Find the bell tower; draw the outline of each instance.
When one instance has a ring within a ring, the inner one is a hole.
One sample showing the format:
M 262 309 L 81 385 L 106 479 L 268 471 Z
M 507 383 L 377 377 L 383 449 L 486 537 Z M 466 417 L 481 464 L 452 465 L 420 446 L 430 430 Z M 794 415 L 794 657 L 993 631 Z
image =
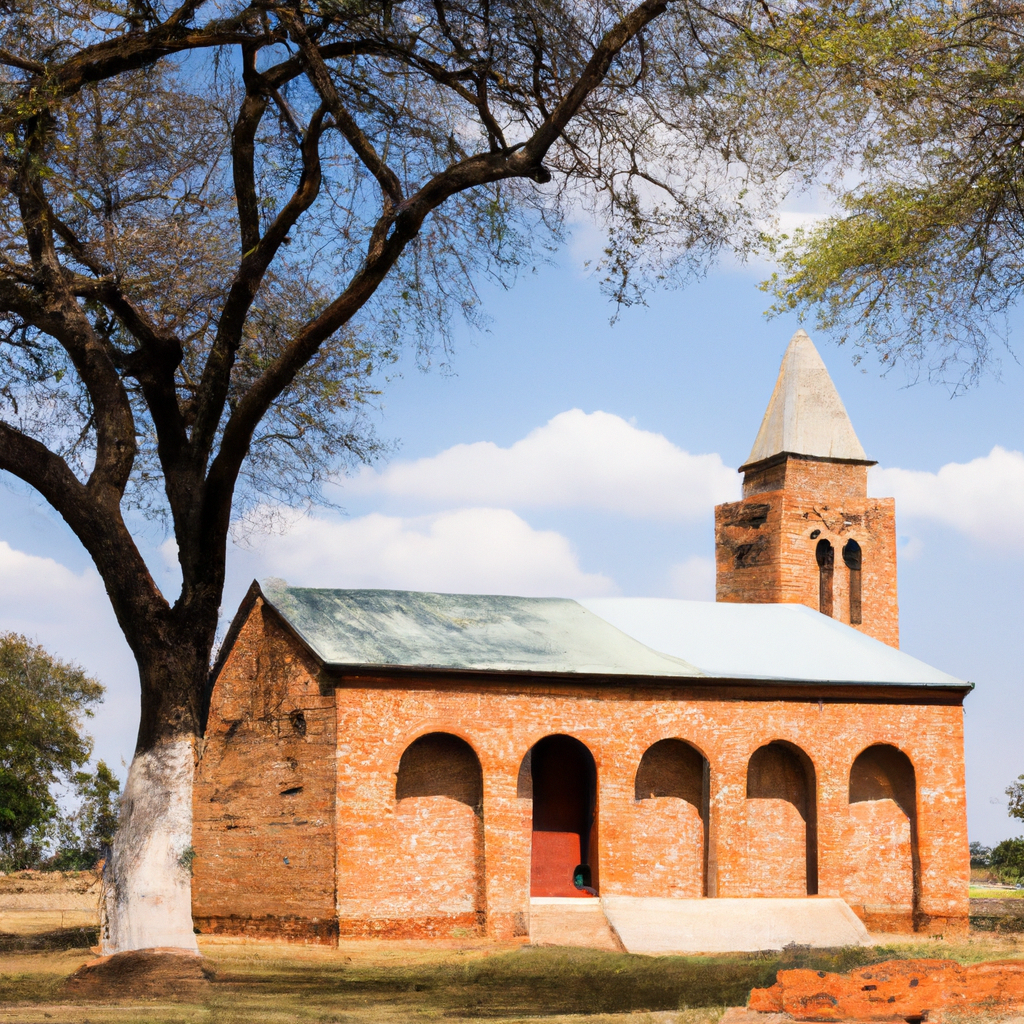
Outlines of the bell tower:
M 743 475 L 743 500 L 715 507 L 717 601 L 756 603 L 802 603 L 894 647 L 899 647 L 894 499 L 867 497 L 867 468 L 875 463 L 867 458 L 823 361 L 808 335 L 801 328 L 791 339 L 752 451 L 740 471 Z

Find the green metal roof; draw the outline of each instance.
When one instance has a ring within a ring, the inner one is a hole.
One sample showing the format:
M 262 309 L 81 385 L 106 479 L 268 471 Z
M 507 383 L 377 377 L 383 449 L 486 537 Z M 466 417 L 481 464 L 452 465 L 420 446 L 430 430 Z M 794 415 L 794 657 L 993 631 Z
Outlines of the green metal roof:
M 653 651 L 573 600 L 561 599 L 426 593 L 383 590 L 339 590 L 275 586 L 269 582 L 260 587 L 264 597 L 319 659 L 330 666 L 383 666 L 624 676 L 697 677 L 705 674 L 685 660 Z

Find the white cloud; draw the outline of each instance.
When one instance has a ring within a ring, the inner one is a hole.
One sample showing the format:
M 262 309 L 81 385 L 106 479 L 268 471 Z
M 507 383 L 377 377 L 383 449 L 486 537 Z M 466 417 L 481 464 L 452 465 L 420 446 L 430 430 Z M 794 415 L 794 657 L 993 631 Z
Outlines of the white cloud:
M 615 588 L 608 576 L 583 571 L 568 539 L 553 531 L 537 531 L 509 509 L 469 508 L 416 518 L 400 518 L 377 513 L 349 520 L 306 516 L 297 520 L 285 534 L 264 539 L 259 554 L 258 574 L 284 577 L 292 585 L 410 589 L 449 592 L 506 593 L 528 596 L 591 596 L 613 593 Z
M 577 408 L 560 414 L 507 449 L 488 441 L 456 445 L 433 457 L 393 464 L 381 471 L 365 469 L 345 486 L 351 493 L 417 500 L 439 508 L 463 505 L 512 507 L 585 508 L 624 514 L 635 518 L 674 521 L 704 518 L 715 504 L 739 497 L 739 476 L 715 454 L 691 455 L 659 434 L 645 431 L 615 415 L 599 411 L 588 415 Z
M 896 497 L 897 517 L 927 519 L 944 523 L 982 541 L 1005 544 L 1018 548 L 1024 546 L 1024 537 L 1018 527 L 1024 516 L 1024 454 L 995 446 L 989 454 L 966 463 L 949 463 L 934 473 L 891 468 L 871 470 L 870 493 Z
M 702 556 L 693 556 L 683 562 L 674 564 L 669 571 L 669 580 L 671 596 L 688 600 L 715 601 L 716 566 L 714 559 Z
M 25 553 L 0 540 L 0 629 L 23 634 L 57 657 L 77 663 L 106 686 L 107 692 L 95 718 L 86 723 L 86 731 L 96 739 L 95 757 L 106 759 L 111 768 L 120 772 L 121 759 L 130 759 L 138 729 L 139 685 L 135 662 L 119 628 L 98 573 L 91 567 L 79 575 L 53 559 Z
M 87 606 L 95 599 L 104 595 L 98 575 L 91 571 L 78 575 L 53 559 L 31 555 L 13 548 L 5 541 L 0 540 L 0 612 L 7 629 L 18 628 L 10 623 L 44 620 L 60 622 L 65 620 L 67 605 Z

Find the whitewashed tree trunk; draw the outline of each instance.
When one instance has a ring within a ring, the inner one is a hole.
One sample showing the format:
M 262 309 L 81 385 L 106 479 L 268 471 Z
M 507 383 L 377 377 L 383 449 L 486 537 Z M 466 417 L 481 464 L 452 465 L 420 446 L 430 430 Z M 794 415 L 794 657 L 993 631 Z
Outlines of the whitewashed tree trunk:
M 194 767 L 194 739 L 187 737 L 161 741 L 151 748 L 134 756 L 121 802 L 120 822 L 113 846 L 104 868 L 101 920 L 101 947 L 104 955 L 142 949 L 169 948 L 198 953 L 191 912 L 192 798 Z

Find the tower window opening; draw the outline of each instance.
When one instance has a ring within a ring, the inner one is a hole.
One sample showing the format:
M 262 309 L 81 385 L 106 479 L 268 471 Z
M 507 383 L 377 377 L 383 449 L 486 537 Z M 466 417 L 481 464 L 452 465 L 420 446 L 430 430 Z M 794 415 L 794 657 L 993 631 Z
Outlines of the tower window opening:
M 861 580 L 862 558 L 861 548 L 857 541 L 850 539 L 844 546 L 842 551 L 843 559 L 849 571 L 849 592 L 850 624 L 862 624 L 862 584 Z
M 828 540 L 823 538 L 818 543 L 816 547 L 816 558 L 819 569 L 819 612 L 831 617 L 833 613 L 834 548 Z

